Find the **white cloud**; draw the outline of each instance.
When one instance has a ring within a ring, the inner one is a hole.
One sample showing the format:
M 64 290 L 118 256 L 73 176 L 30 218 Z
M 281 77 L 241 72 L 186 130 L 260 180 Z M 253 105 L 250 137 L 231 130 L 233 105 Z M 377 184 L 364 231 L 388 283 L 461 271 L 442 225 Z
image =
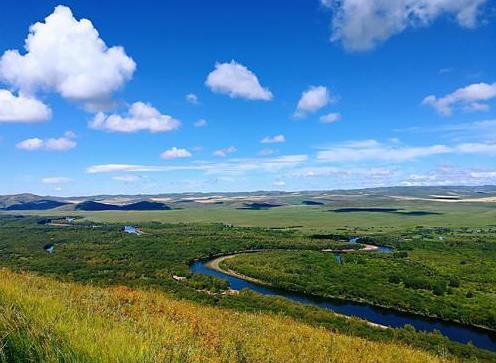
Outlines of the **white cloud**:
M 119 132 L 130 133 L 147 130 L 154 133 L 159 132 L 165 132 L 177 129 L 180 125 L 179 121 L 168 115 L 161 114 L 160 112 L 149 104 L 141 102 L 134 102 L 129 108 L 127 115 L 123 116 L 116 114 L 106 115 L 101 112 L 97 114 L 89 124 L 90 128 L 114 132 Z
M 295 177 L 304 177 L 308 178 L 319 177 L 347 177 L 354 176 L 374 178 L 384 178 L 382 177 L 392 176 L 397 173 L 397 169 L 383 168 L 368 168 L 334 167 L 326 166 L 322 167 L 318 166 L 319 167 L 305 167 L 294 171 L 291 175 Z
M 479 171 L 475 172 L 470 172 L 470 176 L 477 179 L 482 179 L 491 178 L 496 179 L 496 171 Z
M 195 170 L 204 170 L 207 174 L 226 175 L 224 174 L 234 175 L 238 175 L 250 172 L 255 172 L 260 171 L 265 174 L 270 173 L 278 173 L 284 170 L 293 168 L 303 163 L 308 160 L 308 156 L 303 154 L 295 154 L 293 155 L 286 155 L 269 158 L 236 158 L 230 159 L 224 162 L 205 163 L 198 165 L 193 165 L 198 168 Z
M 207 170 L 211 168 L 210 164 L 202 163 L 191 163 L 193 164 L 181 165 L 151 165 L 129 164 L 100 164 L 94 165 L 87 167 L 86 172 L 90 174 L 111 173 L 130 173 L 153 172 L 167 172 L 171 171 L 194 170 Z
M 129 173 L 152 172 L 189 171 L 201 171 L 210 174 L 220 175 L 225 174 L 236 175 L 252 171 L 262 171 L 265 173 L 276 173 L 284 169 L 290 169 L 308 160 L 308 155 L 296 154 L 294 155 L 286 155 L 270 158 L 245 158 L 231 159 L 221 162 L 196 161 L 188 164 L 178 165 L 146 165 L 124 164 L 102 164 L 89 166 L 85 171 L 90 174 L 109 173 Z
M 283 187 L 287 185 L 286 184 L 284 181 L 274 181 L 273 184 L 273 186 L 279 187 Z
M 161 155 L 162 158 L 167 160 L 179 158 L 187 158 L 192 156 L 191 152 L 183 148 L 172 147 L 171 149 L 164 151 Z
M 44 22 L 39 22 L 31 26 L 25 42 L 26 53 L 22 54 L 17 50 L 7 50 L 0 59 L 0 79 L 26 94 L 33 94 L 38 90 L 53 90 L 65 98 L 86 103 L 95 104 L 109 99 L 112 93 L 121 87 L 124 83 L 132 77 L 136 66 L 133 60 L 127 56 L 122 47 L 107 47 L 90 21 L 86 19 L 76 20 L 68 7 L 62 6 L 57 6 L 52 14 L 47 17 Z
M 438 126 L 430 127 L 413 127 L 402 129 L 397 129 L 394 131 L 409 132 L 449 132 L 456 131 L 479 132 L 485 134 L 490 131 L 496 128 L 496 119 L 490 119 L 486 120 L 472 122 L 457 123 Z
M 175 166 L 153 165 L 125 164 L 99 164 L 87 167 L 86 172 L 90 174 L 111 173 L 130 173 L 153 172 L 167 172 L 171 171 L 194 170 L 207 170 L 212 167 L 208 164 L 199 164 L 179 165 Z
M 496 143 L 462 143 L 455 146 L 456 152 L 467 154 L 488 154 L 492 155 L 496 153 Z
M 353 162 L 371 160 L 379 160 L 393 162 L 400 162 L 422 157 L 448 153 L 452 150 L 444 145 L 436 145 L 416 147 L 411 147 L 405 146 L 399 147 L 381 144 L 375 145 L 368 145 L 358 146 L 346 145 L 337 146 L 317 153 L 317 159 L 334 162 Z
M 424 173 L 411 174 L 404 178 L 400 183 L 401 185 L 410 186 L 456 185 L 487 185 L 496 183 L 496 171 L 492 170 L 470 169 L 466 169 L 453 166 L 441 166 Z
M 454 16 L 459 25 L 466 28 L 473 28 L 477 23 L 477 19 L 482 6 L 487 0 L 353 0 L 321 0 L 322 4 L 332 9 L 332 32 L 331 41 L 340 42 L 349 50 L 356 51 L 362 51 L 370 49 L 394 35 L 400 33 L 409 27 L 420 27 L 429 25 L 440 16 L 447 15 Z
M 251 100 L 271 100 L 273 96 L 269 89 L 262 87 L 256 75 L 243 65 L 238 63 L 233 60 L 229 63 L 217 63 L 214 70 L 209 74 L 205 83 L 213 92 L 227 95 L 232 98 L 241 98 Z
M 349 141 L 342 144 L 344 146 L 352 148 L 364 148 L 378 146 L 381 144 L 379 142 L 373 139 L 364 139 L 366 140 Z
M 160 171 L 163 169 L 159 166 L 148 166 L 144 165 L 124 164 L 102 164 L 98 165 L 94 165 L 87 168 L 87 173 L 94 174 L 101 173 L 124 172 L 151 172 Z
M 194 93 L 190 93 L 186 95 L 185 98 L 187 102 L 193 105 L 198 105 L 199 103 L 199 101 L 197 95 L 193 94 Z
M 48 150 L 59 151 L 63 151 L 71 149 L 75 147 L 76 147 L 76 142 L 70 138 L 66 137 L 62 137 L 58 138 L 51 138 L 46 140 L 45 143 L 45 148 Z
M 452 67 L 444 67 L 446 68 L 441 68 L 438 73 L 441 74 L 445 74 L 454 72 L 456 70 Z
M 40 101 L 32 97 L 20 95 L 16 96 L 8 90 L 0 89 L 0 122 L 22 122 L 24 123 L 44 121 L 50 119 L 52 113 L 50 108 Z
M 294 116 L 298 118 L 303 118 L 309 113 L 315 112 L 329 104 L 331 100 L 330 94 L 327 88 L 323 86 L 310 86 L 307 90 L 303 92 L 298 102 Z
M 113 180 L 128 183 L 132 183 L 137 181 L 140 180 L 140 177 L 136 175 L 118 175 L 120 176 L 116 176 L 112 177 Z
M 229 147 L 222 149 L 221 149 L 214 151 L 213 155 L 216 156 L 224 157 L 231 153 L 233 153 L 237 151 L 237 148 L 234 146 L 229 146 Z
M 408 161 L 424 157 L 446 154 L 473 154 L 492 155 L 496 154 L 496 143 L 463 143 L 452 145 L 442 145 L 444 144 L 421 146 L 408 146 L 395 143 L 388 144 L 380 143 L 375 140 L 365 140 L 339 144 L 325 149 L 317 153 L 317 159 L 321 161 L 332 162 L 350 162 L 373 161 L 402 162 Z
M 64 137 L 43 139 L 39 138 L 30 138 L 20 142 L 15 146 L 19 149 L 29 151 L 45 150 L 46 151 L 66 151 L 74 148 L 78 145 L 74 140 L 75 134 L 69 131 L 65 133 Z
M 283 143 L 286 141 L 285 136 L 281 134 L 271 137 L 267 136 L 268 137 L 263 138 L 260 142 L 264 144 Z
M 260 156 L 268 156 L 272 155 L 277 152 L 276 151 L 272 149 L 266 148 L 264 149 L 262 149 L 259 153 Z
M 19 149 L 30 151 L 42 149 L 45 145 L 44 140 L 43 140 L 39 138 L 30 138 L 18 143 L 16 146 Z
M 72 182 L 73 180 L 72 178 L 64 177 L 47 177 L 42 179 L 42 183 L 47 184 L 54 184 L 58 185 L 61 184 L 66 184 Z
M 457 106 L 462 106 L 465 111 L 484 111 L 489 109 L 489 105 L 482 103 L 496 97 L 496 83 L 489 84 L 485 83 L 476 83 L 462 88 L 460 88 L 449 94 L 439 98 L 433 95 L 428 96 L 423 99 L 423 104 L 432 106 L 434 108 L 443 116 L 450 116 L 453 112 L 453 108 Z
M 294 179 L 295 182 L 307 188 L 320 189 L 334 189 L 343 188 L 348 189 L 352 188 L 375 187 L 390 185 L 398 185 L 399 179 L 403 174 L 400 168 L 382 167 L 370 167 L 366 164 L 362 166 L 358 166 L 347 163 L 339 166 L 308 166 L 291 170 L 286 177 Z
M 412 127 L 394 130 L 399 132 L 418 133 L 434 133 L 443 137 L 443 138 L 458 142 L 458 141 L 462 142 L 475 141 L 475 142 L 492 141 L 496 140 L 496 119 L 489 119 L 478 121 L 447 124 L 425 127 Z
M 199 128 L 207 126 L 208 122 L 204 119 L 200 119 L 195 122 L 194 121 L 194 126 Z
M 341 119 L 341 114 L 339 113 L 329 113 L 320 117 L 320 121 L 323 123 L 333 123 Z

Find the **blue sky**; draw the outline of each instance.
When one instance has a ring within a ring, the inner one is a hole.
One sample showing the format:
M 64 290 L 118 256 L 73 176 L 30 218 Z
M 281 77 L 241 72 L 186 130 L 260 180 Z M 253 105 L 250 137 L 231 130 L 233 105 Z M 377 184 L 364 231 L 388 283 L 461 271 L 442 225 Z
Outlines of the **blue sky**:
M 496 49 L 495 4 L 488 0 L 373 0 L 366 2 L 353 0 L 295 1 L 142 1 L 131 4 L 114 1 L 5 1 L 0 4 L 0 153 L 3 167 L 0 173 L 0 192 L 4 194 L 24 192 L 64 195 L 206 191 L 291 190 L 350 188 L 397 185 L 496 184 L 496 101 Z

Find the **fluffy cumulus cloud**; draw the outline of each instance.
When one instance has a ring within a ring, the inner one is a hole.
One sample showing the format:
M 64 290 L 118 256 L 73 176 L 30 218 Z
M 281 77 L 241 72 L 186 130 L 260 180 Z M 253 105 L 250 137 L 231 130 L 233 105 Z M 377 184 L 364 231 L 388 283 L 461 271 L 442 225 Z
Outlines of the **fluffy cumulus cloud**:
M 306 116 L 310 113 L 316 112 L 330 103 L 331 99 L 330 94 L 327 88 L 323 86 L 310 86 L 307 90 L 303 92 L 298 102 L 294 116 L 298 118 L 302 118 Z
M 330 113 L 323 115 L 320 117 L 320 121 L 323 123 L 333 123 L 340 120 L 341 118 L 341 114 L 339 113 Z
M 74 139 L 75 139 L 75 134 L 71 132 L 66 132 L 63 137 L 55 138 L 42 139 L 36 137 L 27 139 L 20 142 L 15 146 L 19 149 L 29 151 L 36 151 L 40 150 L 49 151 L 66 151 L 75 148 L 77 144 Z
M 59 93 L 62 97 L 87 104 L 93 105 L 108 101 L 111 94 L 132 77 L 136 67 L 135 62 L 127 55 L 122 47 L 107 47 L 92 23 L 86 19 L 77 20 L 67 6 L 57 6 L 52 14 L 47 17 L 44 22 L 39 22 L 31 26 L 25 42 L 26 53 L 22 54 L 17 50 L 8 50 L 0 57 L 0 79 L 25 94 L 33 95 L 39 90 L 49 90 Z
M 171 116 L 162 114 L 156 109 L 149 104 L 141 102 L 135 102 L 130 106 L 126 115 L 113 114 L 107 115 L 101 112 L 97 113 L 94 118 L 90 121 L 89 126 L 94 129 L 103 130 L 111 132 L 116 132 L 131 133 L 141 131 L 148 131 L 153 133 L 170 131 L 176 129 L 180 126 L 180 122 L 172 117 Z
M 228 63 L 219 63 L 215 65 L 215 69 L 209 74 L 205 83 L 213 92 L 227 95 L 232 98 L 241 98 L 251 100 L 263 100 L 267 101 L 273 98 L 271 91 L 261 85 L 256 75 L 245 66 L 234 61 L 234 60 Z
M 21 95 L 17 96 L 7 90 L 0 90 L 0 122 L 21 122 L 25 123 L 32 122 L 38 122 L 47 120 L 51 118 L 51 109 L 46 105 L 40 101 L 32 97 Z
M 233 153 L 237 151 L 237 148 L 234 146 L 229 146 L 229 147 L 221 149 L 215 150 L 213 154 L 214 156 L 225 157 L 229 154 Z
M 451 116 L 454 108 L 462 107 L 461 108 L 466 111 L 483 111 L 489 109 L 489 105 L 485 102 L 496 97 L 496 83 L 489 84 L 487 83 L 475 83 L 465 87 L 460 88 L 449 94 L 439 98 L 433 95 L 428 96 L 423 99 L 423 104 L 431 106 L 444 116 Z
M 263 138 L 260 142 L 264 144 L 283 143 L 287 140 L 286 139 L 284 135 L 280 134 L 272 137 L 267 137 Z
M 452 16 L 461 27 L 471 28 L 477 25 L 478 16 L 481 12 L 481 7 L 488 0 L 370 0 L 366 1 L 360 0 L 321 0 L 322 4 L 332 9 L 332 19 L 331 23 L 332 31 L 331 41 L 341 42 L 345 48 L 354 51 L 361 51 L 370 49 L 394 35 L 400 33 L 409 27 L 418 27 L 427 26 L 441 16 L 446 15 Z
M 171 149 L 165 151 L 161 154 L 161 158 L 168 160 L 172 159 L 183 158 L 187 158 L 192 156 L 191 152 L 183 148 L 172 147 Z
M 31 151 L 38 150 L 43 148 L 45 144 L 45 141 L 39 138 L 30 138 L 24 140 L 20 142 L 16 145 L 17 148 L 22 150 Z

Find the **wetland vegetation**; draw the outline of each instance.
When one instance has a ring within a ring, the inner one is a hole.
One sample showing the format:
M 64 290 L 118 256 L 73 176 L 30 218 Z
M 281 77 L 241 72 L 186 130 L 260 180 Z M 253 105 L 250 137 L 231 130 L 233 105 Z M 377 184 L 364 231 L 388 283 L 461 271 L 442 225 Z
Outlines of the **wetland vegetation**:
M 343 249 L 349 246 L 348 239 L 355 236 L 353 229 L 315 234 L 296 229 L 248 228 L 222 224 L 177 224 L 145 223 L 138 226 L 145 233 L 139 236 L 123 233 L 121 224 L 92 222 L 79 219 L 61 225 L 56 218 L 19 216 L 2 216 L 0 220 L 0 236 L 1 266 L 15 272 L 27 271 L 62 281 L 80 283 L 103 287 L 114 286 L 126 286 L 133 289 L 160 291 L 176 298 L 238 311 L 281 314 L 313 326 L 318 326 L 335 333 L 355 336 L 378 342 L 393 342 L 424 350 L 436 355 L 491 360 L 496 355 L 469 345 L 458 344 L 438 334 L 417 332 L 409 327 L 385 330 L 372 327 L 357 319 L 347 319 L 315 307 L 305 306 L 281 298 L 264 296 L 248 291 L 230 295 L 226 281 L 212 277 L 189 273 L 189 265 L 193 260 L 246 250 L 271 250 L 226 261 L 234 268 L 285 288 L 315 292 L 323 287 L 326 294 L 333 295 L 339 292 L 343 298 L 367 300 L 372 303 L 381 299 L 391 307 L 401 309 L 403 300 L 395 298 L 400 292 L 388 296 L 388 288 L 373 292 L 373 287 L 383 282 L 386 287 L 408 292 L 411 299 L 410 304 L 429 296 L 427 302 L 429 309 L 420 313 L 437 312 L 433 307 L 442 306 L 439 299 L 465 299 L 471 302 L 459 311 L 465 315 L 438 315 L 444 318 L 493 327 L 494 307 L 487 303 L 495 296 L 488 278 L 494 278 L 492 229 L 476 230 L 468 228 L 455 231 L 447 229 L 415 228 L 404 232 L 363 236 L 360 242 L 393 245 L 397 251 L 387 255 L 366 255 L 360 252 L 344 253 L 342 266 L 336 264 L 332 252 L 319 252 L 324 249 Z M 407 286 L 408 269 L 401 266 L 407 262 L 408 267 L 424 265 L 421 277 L 433 282 L 446 282 L 446 290 L 436 296 L 435 286 Z M 327 282 L 325 268 L 343 267 L 341 285 Z M 256 269 L 245 271 L 255 260 L 260 259 L 257 263 L 264 271 Z M 50 255 L 43 248 L 48 242 L 56 246 Z M 291 270 L 280 275 L 284 259 Z M 348 289 L 355 281 L 362 281 L 362 285 Z M 185 276 L 185 280 L 175 281 L 172 276 Z M 392 276 L 401 276 L 397 282 Z M 450 254 L 449 248 L 458 250 Z

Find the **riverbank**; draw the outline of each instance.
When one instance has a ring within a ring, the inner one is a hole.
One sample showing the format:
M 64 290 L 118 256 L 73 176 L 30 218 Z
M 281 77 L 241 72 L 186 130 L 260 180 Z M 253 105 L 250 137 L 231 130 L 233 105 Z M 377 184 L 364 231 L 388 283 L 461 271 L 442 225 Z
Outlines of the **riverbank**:
M 222 273 L 245 280 L 251 282 L 258 284 L 267 286 L 271 286 L 270 284 L 262 280 L 251 277 L 240 273 L 230 269 L 224 269 L 219 266 L 224 261 L 235 257 L 241 254 L 246 253 L 253 253 L 271 251 L 270 249 L 264 250 L 259 249 L 255 250 L 240 251 L 227 255 L 222 255 L 215 258 L 206 262 L 205 265 L 209 268 Z M 381 247 L 376 245 L 368 244 L 361 244 L 365 247 L 358 249 L 322 249 L 321 252 L 341 253 L 344 252 L 374 252 L 379 251 Z
M 206 267 L 218 272 L 240 279 L 253 283 L 269 287 L 274 287 L 270 283 L 248 276 L 239 273 L 233 270 L 229 269 L 224 269 L 219 265 L 225 260 L 233 258 L 241 254 L 240 252 L 235 254 L 218 257 L 212 260 L 205 263 Z M 383 329 L 387 329 L 390 327 L 366 320 L 363 320 L 364 323 L 372 327 Z M 347 315 L 334 312 L 336 316 L 338 316 L 347 319 L 353 319 L 353 317 Z
M 249 251 L 240 251 L 226 256 L 222 256 L 218 258 L 216 271 L 257 284 L 274 288 L 280 290 L 284 290 L 290 293 L 296 293 L 323 299 L 329 299 L 336 301 L 354 303 L 366 305 L 386 311 L 409 315 L 423 319 L 442 322 L 446 324 L 456 324 L 462 327 L 472 328 L 487 332 L 495 336 L 492 340 L 496 341 L 496 330 L 488 326 L 479 324 L 465 324 L 463 321 L 455 319 L 448 319 L 438 315 L 425 313 L 414 309 L 408 309 L 393 305 L 382 304 L 368 299 L 353 297 L 346 297 L 327 294 L 318 294 L 299 289 L 285 289 L 280 286 L 272 284 L 266 281 L 246 275 L 234 270 L 220 267 L 221 262 L 245 253 L 250 253 L 269 252 L 274 250 L 251 250 Z M 320 251 L 338 254 L 342 252 L 350 253 L 353 252 L 379 252 L 383 247 L 363 243 L 364 247 L 360 249 L 339 250 L 325 249 Z M 392 252 L 393 248 L 385 252 L 387 253 Z M 285 250 L 289 252 L 294 250 Z
M 364 246 L 363 248 L 357 249 L 340 249 L 342 250 L 334 249 L 323 249 L 320 251 L 325 252 L 331 252 L 335 253 L 346 252 L 356 252 L 363 251 L 370 252 L 379 251 L 380 249 L 380 247 L 375 245 L 367 244 L 360 244 Z
M 224 269 L 220 267 L 220 263 L 228 259 L 233 258 L 239 255 L 240 253 L 228 255 L 218 257 L 205 263 L 206 266 L 211 269 L 228 275 L 254 283 L 267 286 L 271 286 L 270 284 L 261 280 L 241 274 L 237 272 L 230 269 Z
M 380 305 L 360 299 L 347 299 L 311 294 L 295 290 L 283 290 L 269 283 L 240 273 L 231 269 L 221 267 L 222 262 L 244 253 L 264 252 L 260 250 L 250 250 L 246 251 L 239 251 L 229 255 L 219 256 L 208 262 L 197 262 L 191 271 L 228 279 L 232 288 L 240 290 L 246 288 L 265 295 L 281 296 L 300 303 L 312 305 L 330 310 L 338 316 L 348 318 L 352 316 L 361 319 L 368 325 L 385 329 L 391 327 L 400 328 L 407 324 L 412 325 L 419 331 L 432 331 L 439 330 L 444 335 L 455 341 L 466 343 L 470 341 L 477 342 L 477 346 L 492 350 L 496 350 L 494 332 L 486 327 L 468 326 L 455 321 L 446 320 L 435 316 L 422 315 L 415 311 L 408 311 Z M 376 251 L 380 248 L 374 245 L 373 248 L 369 247 L 366 251 Z M 352 251 L 363 251 L 364 249 Z

